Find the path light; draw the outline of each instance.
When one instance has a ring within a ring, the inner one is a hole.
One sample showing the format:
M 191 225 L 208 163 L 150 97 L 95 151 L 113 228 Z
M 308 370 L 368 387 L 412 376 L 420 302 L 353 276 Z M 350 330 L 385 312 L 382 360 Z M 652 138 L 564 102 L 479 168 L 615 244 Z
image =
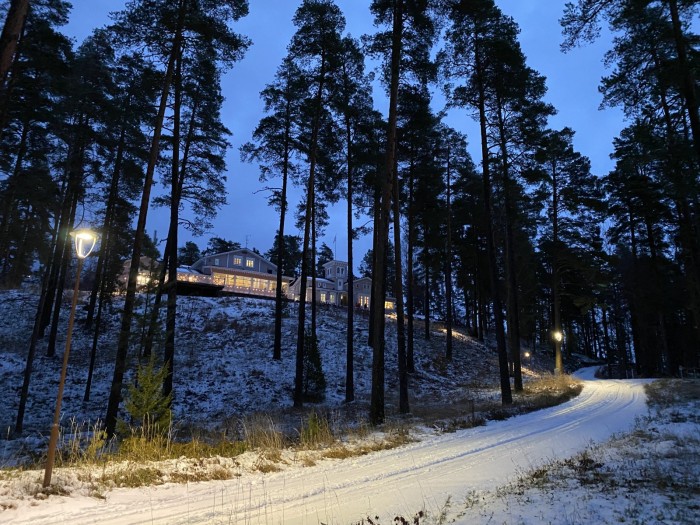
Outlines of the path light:
M 78 260 L 75 283 L 66 337 L 66 342 L 53 421 L 51 432 L 47 457 L 43 487 L 48 487 L 51 482 L 52 473 L 59 431 L 59 424 L 62 400 L 72 336 L 75 313 L 79 291 L 79 287 L 80 275 L 85 258 L 91 253 L 96 243 L 98 238 L 97 234 L 88 229 L 75 230 L 70 234 L 74 239 L 75 243 L 76 253 Z
M 561 375 L 563 371 L 563 364 L 561 360 L 561 347 L 564 336 L 563 332 L 558 329 L 554 329 L 552 333 L 552 339 L 554 340 L 555 350 L 555 375 Z

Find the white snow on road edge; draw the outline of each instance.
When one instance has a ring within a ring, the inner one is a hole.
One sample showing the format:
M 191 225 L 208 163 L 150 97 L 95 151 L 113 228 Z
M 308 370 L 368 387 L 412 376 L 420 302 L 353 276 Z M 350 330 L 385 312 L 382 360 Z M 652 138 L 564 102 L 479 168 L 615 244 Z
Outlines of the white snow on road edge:
M 116 489 L 105 494 L 105 500 L 85 496 L 51 497 L 48 501 L 22 500 L 11 503 L 17 506 L 0 514 L 3 524 L 95 523 L 106 524 L 140 523 L 159 524 L 237 523 L 253 524 L 344 524 L 357 523 L 368 516 L 378 516 L 387 524 L 397 515 L 412 516 L 422 509 L 434 516 L 444 507 L 446 501 L 462 501 L 475 491 L 488 491 L 514 480 L 518 474 L 558 458 L 567 458 L 583 450 L 593 442 L 602 443 L 616 433 L 631 429 L 635 421 L 647 412 L 642 380 L 592 381 L 593 371 L 587 370 L 578 375 L 587 379 L 581 395 L 566 404 L 480 427 L 438 436 L 425 436 L 420 441 L 396 449 L 344 460 L 325 460 L 312 467 L 290 468 L 278 473 L 245 473 L 233 480 L 127 489 Z

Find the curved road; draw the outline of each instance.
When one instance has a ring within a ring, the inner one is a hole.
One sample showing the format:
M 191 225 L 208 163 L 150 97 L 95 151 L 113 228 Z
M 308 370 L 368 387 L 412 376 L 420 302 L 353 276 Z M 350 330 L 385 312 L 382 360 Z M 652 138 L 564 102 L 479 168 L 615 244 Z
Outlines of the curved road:
M 470 490 L 491 489 L 505 483 L 524 470 L 555 458 L 568 457 L 582 450 L 592 441 L 599 442 L 618 432 L 630 429 L 636 417 L 647 412 L 642 380 L 592 380 L 592 370 L 586 369 L 580 375 L 586 380 L 582 395 L 565 404 L 481 427 L 433 437 L 397 449 L 340 461 L 328 460 L 313 466 L 269 474 L 246 474 L 234 480 L 130 489 L 119 489 L 108 493 L 106 500 L 83 498 L 61 498 L 12 511 L 0 512 L 0 522 L 12 524 L 152 524 L 308 524 L 349 525 L 369 516 L 380 515 L 382 523 L 390 523 L 395 515 L 412 516 L 420 510 L 438 511 L 449 496 L 456 505 Z

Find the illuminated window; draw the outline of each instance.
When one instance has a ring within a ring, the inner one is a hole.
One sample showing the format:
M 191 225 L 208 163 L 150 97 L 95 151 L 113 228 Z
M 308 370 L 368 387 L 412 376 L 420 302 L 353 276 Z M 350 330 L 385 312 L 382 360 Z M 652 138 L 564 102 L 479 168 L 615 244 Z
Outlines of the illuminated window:
M 321 302 L 326 302 L 326 300 L 327 296 L 325 292 L 323 292 L 320 294 Z
M 394 308 L 394 303 L 390 301 L 385 301 L 385 310 L 393 310 Z
M 254 268 L 254 260 L 252 259 L 246 259 L 246 267 L 250 268 Z
M 242 258 L 239 256 L 234 256 L 234 265 L 242 266 Z

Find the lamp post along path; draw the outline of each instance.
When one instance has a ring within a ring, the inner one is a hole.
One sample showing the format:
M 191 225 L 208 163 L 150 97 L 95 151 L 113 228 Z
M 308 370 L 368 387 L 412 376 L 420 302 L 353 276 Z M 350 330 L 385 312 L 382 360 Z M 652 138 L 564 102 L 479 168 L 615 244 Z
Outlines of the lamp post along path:
M 55 457 L 58 438 L 61 407 L 72 337 L 73 326 L 79 291 L 80 275 L 85 258 L 91 253 L 97 241 L 97 236 L 94 232 L 84 229 L 72 231 L 71 234 L 75 240 L 76 253 L 78 261 L 75 284 L 73 292 L 72 303 L 70 312 L 66 337 L 66 341 L 56 403 L 48 448 L 43 487 L 48 487 L 51 482 L 52 473 Z
M 563 333 L 560 328 L 556 327 L 552 333 L 552 337 L 554 341 L 555 347 L 555 375 L 561 375 L 563 372 L 563 361 L 562 354 L 561 350 L 563 337 Z

